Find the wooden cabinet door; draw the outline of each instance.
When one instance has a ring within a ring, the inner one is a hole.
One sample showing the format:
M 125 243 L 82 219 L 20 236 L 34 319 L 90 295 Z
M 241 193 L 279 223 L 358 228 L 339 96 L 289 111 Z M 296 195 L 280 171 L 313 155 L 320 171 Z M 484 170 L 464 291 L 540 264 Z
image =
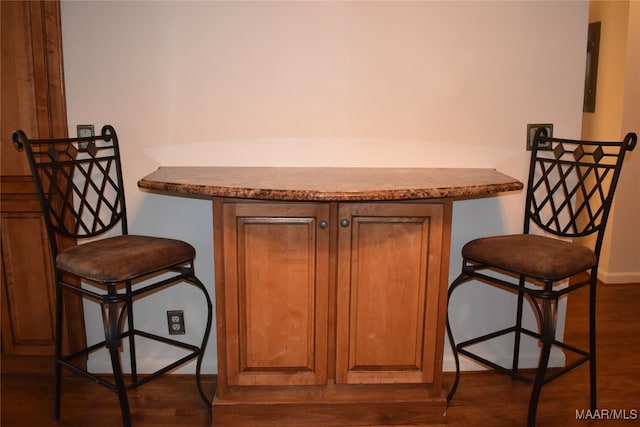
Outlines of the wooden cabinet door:
M 25 212 L 24 199 L 19 205 L 22 210 L 11 213 L 11 208 L 19 204 L 5 197 L 0 218 L 0 229 L 2 256 L 0 268 L 2 284 L 2 349 L 5 354 L 18 355 L 54 355 L 54 284 L 53 270 L 46 229 L 37 200 L 33 200 L 33 212 Z
M 438 336 L 438 311 L 443 233 L 443 205 L 418 203 L 339 204 L 337 306 L 336 383 L 362 384 L 409 383 L 430 383 L 434 381 L 434 370 L 436 366 Z
M 223 209 L 224 309 L 227 380 L 227 385 L 301 385 L 324 384 L 327 379 L 327 335 L 329 260 L 329 231 L 324 222 L 329 220 L 329 204 L 314 203 L 224 202 Z

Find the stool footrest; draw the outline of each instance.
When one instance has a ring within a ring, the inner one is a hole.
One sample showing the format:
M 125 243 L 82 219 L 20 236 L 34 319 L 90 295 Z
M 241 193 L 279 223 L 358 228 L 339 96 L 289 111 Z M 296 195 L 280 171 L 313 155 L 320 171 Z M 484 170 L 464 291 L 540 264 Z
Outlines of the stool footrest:
M 121 338 L 126 338 L 133 334 L 135 336 L 140 336 L 152 340 L 184 349 L 190 351 L 190 353 L 178 359 L 172 363 L 149 374 L 136 374 L 137 379 L 124 386 L 127 391 L 134 389 L 188 362 L 198 357 L 201 352 L 201 348 L 197 346 L 146 332 L 138 330 L 128 331 L 121 334 Z M 118 391 L 115 383 L 104 378 L 104 375 L 97 375 L 75 365 L 71 362 L 80 357 L 101 349 L 107 349 L 106 341 L 102 341 L 98 343 L 68 355 L 62 356 L 57 362 L 59 365 L 69 369 L 74 372 L 92 380 L 114 391 Z
M 455 346 L 457 352 L 480 363 L 528 384 L 534 384 L 535 378 L 523 374 L 517 369 L 507 368 L 466 349 L 467 347 L 512 333 L 518 333 L 518 328 L 514 326 L 477 337 L 460 343 Z M 582 356 L 563 367 L 550 370 L 543 383 L 545 384 L 584 363 L 591 359 L 590 353 L 584 350 L 554 339 L 552 345 Z M 541 339 L 541 334 L 524 328 L 520 328 L 519 332 L 537 339 Z M 514 354 L 514 359 L 518 357 L 518 354 Z

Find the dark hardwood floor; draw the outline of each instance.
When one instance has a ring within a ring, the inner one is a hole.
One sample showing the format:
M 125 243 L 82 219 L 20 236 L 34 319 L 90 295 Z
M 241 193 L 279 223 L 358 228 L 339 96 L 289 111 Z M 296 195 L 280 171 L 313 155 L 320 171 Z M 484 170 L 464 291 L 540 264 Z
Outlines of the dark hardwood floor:
M 640 424 L 640 317 L 638 309 L 640 298 L 640 284 L 600 286 L 598 292 L 598 409 L 625 411 L 629 419 L 636 413 L 636 420 L 576 420 L 576 411 L 588 409 L 588 367 L 584 365 L 547 385 L 543 390 L 538 412 L 538 427 L 585 426 L 632 426 Z M 3 375 L 1 379 L 1 426 L 69 426 L 88 427 L 117 426 L 121 423 L 116 395 L 108 390 L 83 379 L 72 377 L 65 380 L 63 386 L 62 420 L 56 425 L 52 419 L 52 379 L 48 377 Z M 448 425 L 454 427 L 512 427 L 525 425 L 530 387 L 494 372 L 464 372 L 459 389 L 448 410 Z M 174 375 L 161 378 L 130 393 L 133 423 L 136 427 L 159 426 L 192 427 L 211 426 L 211 417 L 198 396 L 193 379 Z M 584 345 L 587 341 L 586 308 L 586 290 L 577 291 L 569 302 L 566 336 L 575 343 Z M 215 386 L 212 378 L 205 382 L 206 389 L 212 392 Z M 452 375 L 448 372 L 445 376 L 445 383 L 451 382 Z

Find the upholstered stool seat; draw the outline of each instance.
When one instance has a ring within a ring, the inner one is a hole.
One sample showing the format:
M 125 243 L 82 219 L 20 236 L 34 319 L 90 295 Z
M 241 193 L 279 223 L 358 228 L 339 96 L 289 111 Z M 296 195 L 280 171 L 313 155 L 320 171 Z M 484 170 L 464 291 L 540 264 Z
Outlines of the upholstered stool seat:
M 547 280 L 561 280 L 593 267 L 598 263 L 594 251 L 578 243 L 563 241 L 556 238 L 527 234 L 517 234 L 476 239 L 465 244 L 462 250 L 462 256 L 467 259 L 482 264 L 486 264 L 515 273 Z
M 105 283 L 114 283 L 134 279 L 146 274 L 168 268 L 172 266 L 186 263 L 195 258 L 195 249 L 189 244 L 183 241 L 165 238 L 133 235 L 122 235 L 89 242 L 69 248 L 59 253 L 56 258 L 56 266 L 61 270 L 93 281 Z

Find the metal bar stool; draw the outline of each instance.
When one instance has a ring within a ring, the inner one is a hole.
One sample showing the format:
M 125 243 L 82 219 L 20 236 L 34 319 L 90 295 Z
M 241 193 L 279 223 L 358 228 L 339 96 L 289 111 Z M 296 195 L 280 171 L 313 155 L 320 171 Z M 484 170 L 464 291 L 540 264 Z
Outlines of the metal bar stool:
M 108 125 L 103 127 L 100 135 L 87 137 L 56 139 L 30 139 L 21 131 L 13 131 L 13 144 L 19 149 L 23 148 L 28 158 L 43 213 L 55 266 L 55 297 L 56 301 L 55 338 L 55 389 L 54 416 L 56 421 L 60 419 L 62 368 L 66 368 L 113 390 L 119 397 L 123 427 L 131 426 L 131 419 L 127 392 L 188 362 L 196 360 L 196 384 L 200 396 L 210 411 L 212 403 L 203 390 L 201 380 L 201 366 L 212 323 L 212 303 L 205 286 L 196 276 L 194 270 L 195 249 L 188 243 L 172 239 L 128 234 L 126 207 L 118 141 L 114 128 Z M 203 293 L 207 314 L 204 334 L 200 343 L 194 345 L 137 329 L 134 325 L 134 302 L 168 287 L 180 284 L 192 285 Z M 72 294 L 100 305 L 106 339 L 86 348 L 63 353 L 61 346 L 64 299 Z M 138 374 L 136 361 L 136 338 L 150 340 L 181 349 L 176 361 L 150 374 Z M 105 348 L 109 351 L 113 374 L 113 380 L 88 372 L 82 360 L 91 353 Z M 130 356 L 130 380 L 124 376 L 120 358 L 120 349 L 125 341 L 128 345 Z M 64 249 L 59 249 L 58 238 L 85 239 L 89 242 Z
M 455 381 L 446 399 L 452 400 L 459 383 L 461 354 L 533 386 L 529 404 L 527 426 L 535 427 L 537 407 L 543 385 L 586 362 L 590 363 L 590 403 L 592 411 L 596 409 L 596 336 L 595 325 L 597 272 L 605 228 L 626 152 L 633 150 L 637 142 L 637 135 L 629 132 L 622 142 L 602 142 L 573 140 L 547 137 L 542 127 L 536 134 L 531 155 L 524 220 L 524 229 L 522 234 L 480 238 L 469 242 L 462 249 L 463 264 L 461 273 L 451 284 L 448 294 L 449 302 L 453 293 L 461 284 L 473 281 L 488 284 L 518 295 L 515 306 L 515 325 L 456 344 L 447 314 L 447 333 L 453 350 L 456 368 Z M 560 298 L 586 285 L 589 289 L 589 350 L 581 349 L 556 339 L 557 308 Z M 513 336 L 513 359 L 510 367 L 505 367 L 468 349 L 472 345 L 506 335 Z M 518 368 L 522 334 L 532 337 L 542 344 L 535 375 L 526 375 Z M 575 355 L 562 369 L 547 371 L 552 346 Z M 530 304 L 538 322 L 539 330 L 534 331 L 523 326 L 523 312 L 525 300 Z M 575 239 L 592 236 L 590 246 Z

